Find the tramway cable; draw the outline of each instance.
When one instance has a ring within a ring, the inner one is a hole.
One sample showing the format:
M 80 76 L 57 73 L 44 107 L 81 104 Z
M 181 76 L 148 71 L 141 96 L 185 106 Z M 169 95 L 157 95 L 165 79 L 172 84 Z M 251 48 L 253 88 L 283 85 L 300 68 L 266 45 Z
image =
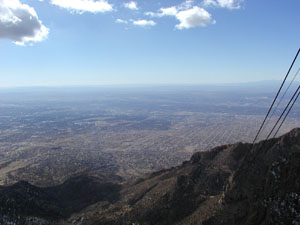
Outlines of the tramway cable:
M 298 98 L 300 94 L 300 91 L 299 91 L 294 101 L 288 111 L 281 123 L 278 128 L 273 137 L 274 138 L 277 134 L 282 125 L 290 112 Z
M 269 134 L 265 140 L 266 142 L 271 135 L 274 130 L 278 124 L 282 117 L 285 113 L 286 111 L 289 107 L 291 103 L 294 99 L 298 92 L 300 88 L 300 84 L 297 89 L 294 93 L 290 100 L 283 111 L 275 124 Z
M 300 50 L 300 48 L 299 48 L 297 53 L 284 79 L 274 99 L 264 119 L 256 135 L 252 144 L 254 144 L 258 137 L 258 136 L 260 133 L 273 107 L 284 84 L 294 64 L 299 54 Z
M 272 112 L 267 121 L 262 129 L 261 133 L 262 132 L 263 132 L 265 128 L 266 128 L 269 123 L 271 119 L 274 115 L 282 101 L 287 93 L 292 84 L 297 76 L 300 70 L 300 66 L 299 68 L 295 74 L 293 78 L 290 82 L 284 93 L 281 97 L 278 103 Z

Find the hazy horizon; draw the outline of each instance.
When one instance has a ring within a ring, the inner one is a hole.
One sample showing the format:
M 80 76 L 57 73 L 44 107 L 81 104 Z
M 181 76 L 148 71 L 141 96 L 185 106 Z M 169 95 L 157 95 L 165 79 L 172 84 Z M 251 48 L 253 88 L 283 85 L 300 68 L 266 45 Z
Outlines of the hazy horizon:
M 273 86 L 280 85 L 282 81 L 283 80 L 256 80 L 258 81 L 241 82 L 207 83 L 135 83 L 117 84 L 119 83 L 113 84 L 95 84 L 67 85 L 69 84 L 61 85 L 45 85 L 47 84 L 40 85 L 36 85 L 6 86 L 1 86 L 0 84 L 0 89 L 28 89 L 32 88 L 35 89 L 44 88 L 48 89 L 55 88 L 53 89 L 66 88 L 109 88 L 126 87 L 130 88 L 131 87 L 135 88 L 146 87 L 193 87 L 210 86 L 214 87 L 221 86 L 227 87 L 226 86 L 250 86 L 254 85 L 263 86 Z M 293 85 L 299 84 L 300 82 L 300 81 L 294 81 Z M 290 79 L 285 82 L 290 82 Z

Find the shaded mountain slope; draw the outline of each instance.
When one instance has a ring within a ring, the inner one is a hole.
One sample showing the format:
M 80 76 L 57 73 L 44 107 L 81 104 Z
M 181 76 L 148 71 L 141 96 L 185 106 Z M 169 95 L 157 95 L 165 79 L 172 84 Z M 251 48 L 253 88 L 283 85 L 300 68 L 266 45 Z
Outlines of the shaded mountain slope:
M 52 224 L 80 224 L 84 225 L 101 224 L 105 225 L 114 224 L 165 225 L 169 224 L 222 225 L 250 225 L 285 224 L 300 225 L 300 129 L 295 129 L 282 137 L 270 140 L 265 143 L 261 142 L 255 145 L 239 143 L 232 145 L 226 145 L 218 147 L 206 152 L 195 153 L 189 161 L 185 161 L 180 166 L 156 172 L 138 180 L 131 180 L 118 184 L 95 178 L 82 176 L 78 178 L 74 178 L 57 187 L 40 189 L 24 182 L 19 183 L 9 187 L 0 187 L 0 215 L 11 215 L 11 220 L 22 214 L 24 219 L 22 224 L 33 224 L 27 221 L 33 218 L 39 222 L 35 224 L 47 224 L 50 220 Z M 14 198 L 19 195 L 17 202 L 13 205 L 7 203 L 7 199 Z M 27 210 L 19 206 L 27 206 L 34 199 L 33 207 Z
M 190 224 L 194 221 L 198 221 L 194 224 L 200 224 L 199 221 L 204 221 L 220 210 L 222 206 L 219 202 L 222 197 L 224 186 L 233 174 L 240 166 L 242 159 L 250 149 L 252 145 L 239 143 L 234 145 L 227 145 L 215 148 L 207 152 L 200 152 L 193 155 L 191 160 L 184 162 L 181 166 L 154 173 L 147 178 L 136 183 L 125 185 L 121 193 L 122 198 L 120 202 L 107 208 L 95 205 L 85 210 L 80 216 L 86 218 L 86 222 L 81 224 L 130 224 L 134 223 L 143 224 Z M 194 213 L 199 211 L 201 213 Z
M 120 201 L 116 204 L 104 207 L 96 204 L 89 207 L 75 217 L 83 219 L 81 224 L 145 224 L 149 225 L 156 224 L 202 224 L 206 225 L 221 224 L 233 225 L 252 224 L 300 224 L 300 133 L 300 129 L 294 129 L 289 133 L 279 138 L 267 141 L 264 146 L 262 141 L 255 145 L 238 143 L 233 145 L 227 145 L 218 147 L 206 152 L 195 153 L 190 160 L 177 167 L 154 173 L 147 178 L 136 183 L 128 183 L 123 188 Z
M 55 224 L 58 220 L 69 217 L 72 213 L 77 212 L 86 207 L 94 203 L 101 201 L 107 201 L 111 203 L 116 202 L 119 198 L 120 185 L 106 180 L 105 181 L 99 178 L 90 176 L 80 176 L 71 178 L 62 184 L 57 186 L 46 188 L 42 188 L 34 186 L 24 181 L 22 181 L 10 186 L 0 188 L 0 224 Z

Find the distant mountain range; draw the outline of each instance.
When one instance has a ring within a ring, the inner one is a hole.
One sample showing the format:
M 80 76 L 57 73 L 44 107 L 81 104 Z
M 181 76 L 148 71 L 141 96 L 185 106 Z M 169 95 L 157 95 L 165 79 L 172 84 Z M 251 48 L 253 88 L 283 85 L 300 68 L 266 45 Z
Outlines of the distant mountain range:
M 137 180 L 130 180 L 123 182 L 112 179 L 102 179 L 86 175 L 72 178 L 58 186 L 46 188 L 40 188 L 23 181 L 10 186 L 0 187 L 0 224 L 61 224 L 80 224 L 84 225 L 101 224 L 106 225 L 110 224 L 151 225 L 157 224 L 164 225 L 170 224 L 207 225 L 251 225 L 283 224 L 300 225 L 300 127 L 278 138 L 253 144 L 242 143 L 220 146 L 206 152 L 199 152 L 194 154 L 189 161 L 185 161 L 179 166 L 153 173 Z

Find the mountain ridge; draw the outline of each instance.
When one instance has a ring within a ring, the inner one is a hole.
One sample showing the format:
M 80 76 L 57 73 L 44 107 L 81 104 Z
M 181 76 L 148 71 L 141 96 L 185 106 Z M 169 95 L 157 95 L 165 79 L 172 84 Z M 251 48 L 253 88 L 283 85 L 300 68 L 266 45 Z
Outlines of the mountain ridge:
M 296 128 L 283 136 L 253 145 L 246 143 L 238 143 L 231 145 L 225 145 L 217 147 L 205 152 L 198 152 L 193 155 L 190 160 L 184 162 L 179 166 L 155 172 L 138 180 L 131 180 L 121 183 L 113 183 L 106 189 L 102 187 L 105 181 L 99 181 L 95 178 L 91 177 L 81 183 L 78 193 L 70 196 L 68 200 L 62 200 L 71 187 L 74 189 L 75 185 L 63 185 L 64 191 L 57 187 L 53 193 L 62 193 L 56 202 L 52 191 L 51 198 L 45 204 L 49 203 L 52 208 L 58 207 L 59 212 L 65 212 L 59 209 L 63 204 L 67 205 L 75 203 L 82 206 L 75 210 L 70 210 L 64 215 L 55 217 L 51 212 L 48 216 L 42 216 L 43 211 L 38 215 L 20 210 L 15 216 L 22 217 L 22 223 L 17 221 L 13 216 L 5 215 L 6 211 L 0 208 L 0 223 L 3 219 L 10 220 L 15 219 L 15 224 L 80 224 L 84 225 L 101 224 L 143 224 L 147 225 L 162 224 L 198 224 L 208 225 L 219 224 L 223 225 L 242 224 L 248 225 L 253 224 L 287 224 L 300 225 L 300 179 L 298 175 L 300 168 L 300 128 Z M 103 198 L 92 198 L 86 203 L 82 194 L 90 189 L 94 196 L 95 192 Z M 27 218 L 37 218 L 38 223 L 27 223 Z M 47 199 L 50 189 L 41 189 L 47 193 L 41 197 Z M 0 194 L 6 189 L 12 189 L 14 185 L 10 187 L 0 187 Z M 25 184 L 29 187 L 37 188 L 29 184 Z M 8 201 L 2 196 L 2 202 Z M 24 200 L 26 206 L 26 198 Z

